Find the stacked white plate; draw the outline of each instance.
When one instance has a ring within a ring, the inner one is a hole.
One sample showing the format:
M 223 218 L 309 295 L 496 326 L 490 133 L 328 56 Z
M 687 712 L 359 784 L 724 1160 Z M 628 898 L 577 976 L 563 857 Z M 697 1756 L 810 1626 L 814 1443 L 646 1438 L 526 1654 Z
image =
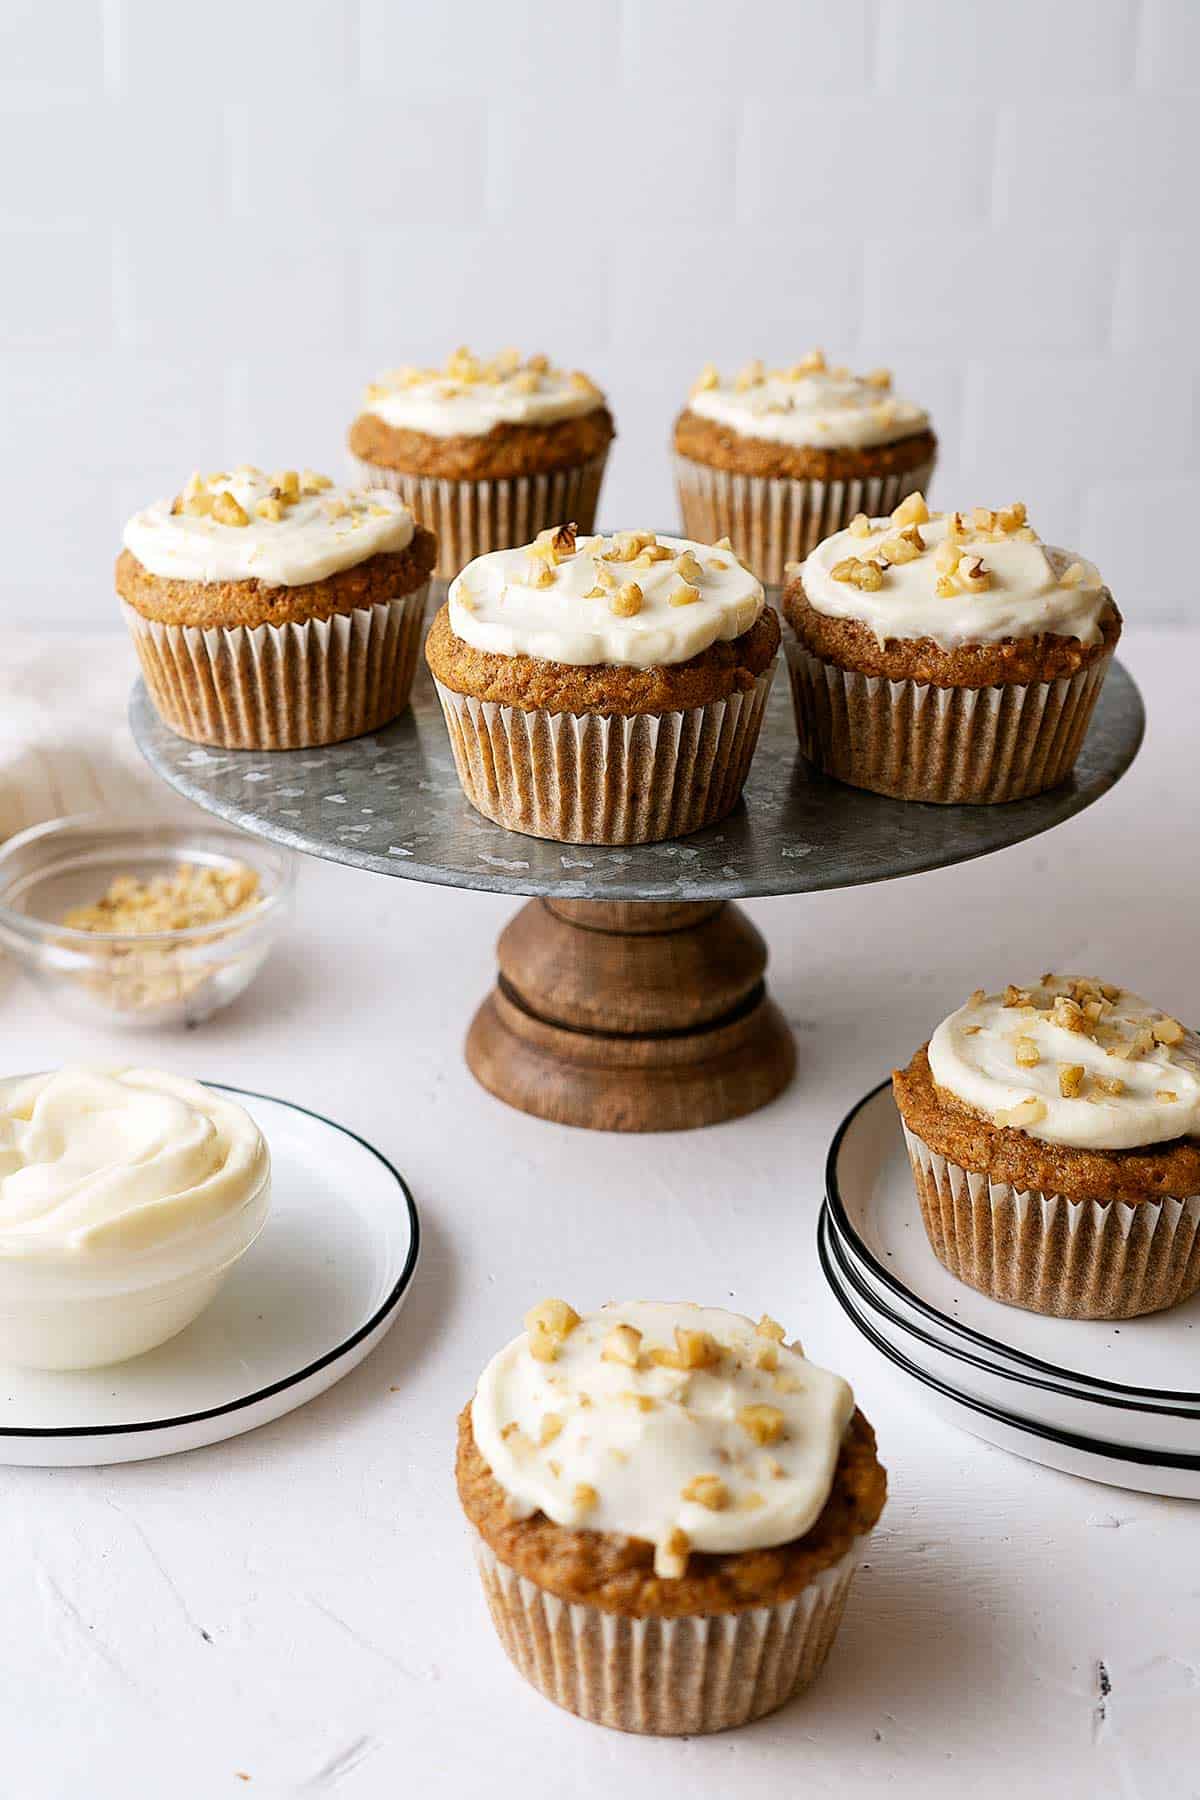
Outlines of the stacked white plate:
M 860 1100 L 839 1128 L 828 1155 L 826 1200 L 818 1226 L 821 1267 L 840 1306 L 871 1345 L 913 1381 L 935 1411 L 973 1434 L 1029 1459 L 1101 1482 L 1166 1495 L 1200 1498 L 1200 1296 L 1169 1311 L 1118 1323 L 1060 1320 L 997 1303 L 957 1280 L 935 1258 L 924 1231 L 890 1085 L 887 1081 Z

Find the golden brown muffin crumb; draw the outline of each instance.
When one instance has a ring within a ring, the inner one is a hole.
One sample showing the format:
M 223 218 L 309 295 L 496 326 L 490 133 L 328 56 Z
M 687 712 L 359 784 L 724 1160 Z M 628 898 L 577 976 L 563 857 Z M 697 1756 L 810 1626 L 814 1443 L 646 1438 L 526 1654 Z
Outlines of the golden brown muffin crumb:
M 1072 1201 L 1122 1201 L 1134 1205 L 1168 1196 L 1184 1197 L 1200 1194 L 1200 1144 L 1190 1138 L 1137 1149 L 1095 1150 L 1046 1143 L 1017 1128 L 998 1126 L 935 1083 L 925 1044 L 905 1068 L 893 1071 L 893 1091 L 898 1109 L 911 1130 L 935 1152 L 969 1171 L 986 1174 L 1021 1191 L 1030 1189 L 1059 1194 Z
M 674 448 L 679 454 L 707 466 L 752 476 L 831 481 L 897 475 L 923 467 L 936 454 L 937 440 L 927 428 L 889 443 L 860 447 L 821 448 L 786 444 L 741 434 L 730 427 L 685 409 L 677 418 L 674 429 Z
M 373 413 L 363 413 L 354 421 L 349 434 L 349 449 L 362 461 L 402 473 L 454 480 L 496 479 L 551 472 L 592 461 L 606 449 L 616 433 L 611 414 L 603 407 L 581 415 L 544 424 L 500 423 L 484 434 L 440 437 L 414 430 L 394 427 Z
M 654 1574 L 654 1545 L 639 1539 L 560 1526 L 540 1512 L 521 1520 L 510 1519 L 506 1497 L 474 1441 L 469 1404 L 459 1415 L 456 1478 L 459 1496 L 467 1517 L 501 1561 L 559 1598 L 631 1617 L 661 1617 L 735 1612 L 754 1606 L 775 1605 L 798 1593 L 849 1549 L 853 1540 L 873 1529 L 886 1498 L 886 1473 L 877 1458 L 873 1429 L 856 1410 L 844 1438 L 829 1498 L 817 1521 L 805 1536 L 774 1548 L 722 1554 L 691 1552 L 685 1575 L 671 1580 Z
M 766 607 L 751 629 L 730 642 L 717 642 L 686 662 L 643 669 L 609 665 L 570 665 L 523 655 L 506 656 L 479 650 L 459 638 L 450 624 L 448 603 L 436 615 L 426 643 L 426 658 L 435 677 L 451 690 L 486 702 L 548 712 L 628 716 L 691 709 L 751 688 L 778 650 L 781 635 L 777 615 Z

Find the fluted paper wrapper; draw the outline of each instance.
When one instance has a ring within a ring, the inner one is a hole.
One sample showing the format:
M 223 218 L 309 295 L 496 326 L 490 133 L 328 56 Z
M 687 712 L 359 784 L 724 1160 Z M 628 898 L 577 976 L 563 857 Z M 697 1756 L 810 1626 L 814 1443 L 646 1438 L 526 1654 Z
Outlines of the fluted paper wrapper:
M 947 804 L 993 804 L 1029 797 L 1055 786 L 1070 776 L 1111 659 L 1108 654 L 1071 676 L 1045 682 L 1002 684 L 979 689 L 939 687 L 910 680 L 894 681 L 841 668 L 816 656 L 789 631 L 785 643 L 798 736 L 803 754 L 823 772 L 854 786 L 895 798 Z
M 231 749 L 289 750 L 335 743 L 378 729 L 396 717 L 408 703 L 422 636 L 429 581 L 403 596 L 321 620 L 252 627 L 206 628 L 171 625 L 148 619 L 122 602 L 149 693 L 163 721 L 179 735 L 194 742 Z
M 819 1673 L 834 1638 L 865 1539 L 857 1539 L 848 1552 L 789 1601 L 739 1612 L 668 1619 L 624 1617 L 584 1603 L 563 1601 L 503 1564 L 477 1532 L 473 1534 L 475 1553 L 489 1611 L 505 1651 L 521 1674 L 547 1698 L 584 1719 L 619 1730 L 656 1735 L 694 1735 L 736 1727 L 773 1711 L 804 1690 Z
M 960 1280 L 999 1301 L 1051 1316 L 1080 1319 L 1126 1319 L 1161 1310 L 1189 1298 L 1200 1286 L 1200 1196 L 1148 1198 L 1137 1203 L 1074 1201 L 1055 1193 L 1019 1189 L 981 1173 L 966 1170 L 928 1147 L 905 1123 L 904 1133 L 926 1232 L 935 1255 Z
M 859 511 L 876 518 L 891 513 L 914 489 L 927 493 L 934 466 L 933 458 L 906 473 L 829 482 L 737 474 L 675 455 L 676 478 L 685 536 L 708 545 L 727 535 L 740 559 L 746 562 L 763 583 L 778 589 L 785 583 L 787 562 L 802 562 L 819 541 L 846 527 Z
M 449 582 L 474 558 L 490 551 L 527 545 L 544 529 L 574 520 L 581 535 L 592 533 L 608 451 L 588 462 L 548 473 L 496 479 L 450 479 L 412 475 L 351 457 L 355 480 L 366 486 L 386 487 L 400 494 L 418 522 L 436 534 L 439 554 L 434 576 L 440 582 Z
M 437 682 L 460 782 L 467 798 L 480 813 L 511 831 L 566 843 L 622 845 L 658 841 L 690 834 L 723 818 L 739 799 L 756 745 L 776 663 L 775 658 L 750 689 L 690 710 L 628 716 L 560 713 L 498 705 L 455 692 Z

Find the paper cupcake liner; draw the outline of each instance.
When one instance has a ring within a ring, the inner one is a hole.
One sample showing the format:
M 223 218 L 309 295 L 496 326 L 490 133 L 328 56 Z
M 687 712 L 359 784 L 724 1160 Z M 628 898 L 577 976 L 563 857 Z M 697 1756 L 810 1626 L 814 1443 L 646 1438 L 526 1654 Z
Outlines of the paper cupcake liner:
M 778 588 L 786 581 L 785 563 L 803 561 L 819 541 L 846 527 L 859 511 L 876 518 L 890 513 L 911 491 L 927 492 L 934 468 L 933 458 L 905 473 L 830 482 L 744 475 L 716 468 L 676 455 L 676 478 L 685 536 L 708 545 L 728 535 L 736 552 L 765 584 Z
M 146 618 L 122 601 L 149 693 L 163 721 L 180 736 L 199 743 L 233 749 L 287 750 L 331 744 L 377 729 L 394 719 L 408 703 L 422 639 L 428 580 L 409 593 L 324 620 L 252 627 L 206 628 L 169 625 Z
M 1110 653 L 1068 677 L 1027 684 L 1000 684 L 980 689 L 939 687 L 910 680 L 894 681 L 841 668 L 816 656 L 789 631 L 784 638 L 801 752 L 822 771 L 853 786 L 896 798 L 948 804 L 993 804 L 1028 797 L 1058 785 L 1071 773 L 1111 660 Z
M 452 580 L 473 558 L 490 551 L 528 544 L 545 528 L 575 520 L 581 534 L 592 533 L 608 449 L 586 463 L 543 474 L 479 480 L 438 478 L 413 475 L 351 457 L 355 481 L 367 486 L 386 487 L 400 494 L 418 522 L 436 534 L 439 554 L 434 576 L 443 583 Z
M 999 1301 L 1055 1317 L 1083 1319 L 1126 1319 L 1161 1310 L 1185 1300 L 1200 1288 L 1200 1196 L 1148 1198 L 1137 1203 L 1073 1201 L 1060 1194 L 1013 1188 L 1010 1184 L 960 1167 L 933 1150 L 904 1123 L 904 1132 L 925 1228 L 935 1256 L 960 1280 Z
M 775 668 L 775 658 L 750 689 L 693 709 L 631 716 L 557 713 L 484 702 L 435 683 L 443 707 L 459 779 L 467 799 L 484 816 L 512 831 L 561 842 L 617 845 L 651 842 L 687 835 L 724 817 L 738 801 L 750 766 Z
M 694 1735 L 735 1727 L 773 1711 L 806 1688 L 819 1673 L 834 1639 L 865 1539 L 856 1539 L 848 1551 L 789 1601 L 739 1612 L 667 1619 L 626 1617 L 583 1603 L 563 1601 L 503 1564 L 476 1531 L 475 1553 L 489 1611 L 505 1651 L 520 1673 L 548 1699 L 584 1719 L 619 1730 L 656 1735 Z

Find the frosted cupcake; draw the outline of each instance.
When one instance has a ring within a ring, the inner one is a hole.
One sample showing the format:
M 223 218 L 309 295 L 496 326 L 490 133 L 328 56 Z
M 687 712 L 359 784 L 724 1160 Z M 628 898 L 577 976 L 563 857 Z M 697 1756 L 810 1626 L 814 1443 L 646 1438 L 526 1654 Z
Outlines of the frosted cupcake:
M 828 368 L 823 353 L 815 350 L 790 368 L 767 370 L 760 361 L 751 362 L 732 378 L 723 378 L 711 363 L 703 371 L 674 427 L 677 481 L 685 532 L 706 542 L 725 536 L 765 583 L 781 586 L 787 561 L 801 561 L 819 541 L 846 526 L 856 513 L 887 514 L 912 488 L 928 489 L 937 450 L 925 410 L 892 394 L 891 372 L 882 368 L 859 378 L 844 367 Z
M 817 545 L 786 585 L 781 606 L 790 630 L 786 644 L 800 748 L 821 770 L 852 785 L 897 798 L 946 803 L 995 803 L 1031 796 L 1066 780 L 1073 768 L 1121 630 L 1121 616 L 1094 565 L 1043 543 L 1027 521 L 1024 505 L 931 515 L 921 495 L 913 493 L 887 518 L 858 515 L 847 529 Z
M 475 556 L 531 541 L 544 527 L 572 518 L 586 531 L 593 529 L 601 482 L 614 427 L 603 393 L 585 373 L 553 367 L 543 354 L 524 359 L 514 350 L 484 360 L 461 347 L 442 369 L 400 368 L 368 387 L 348 440 L 359 478 L 371 485 L 385 484 L 401 494 L 418 518 L 438 534 L 438 579 L 450 580 Z
M 756 746 L 781 634 L 759 583 L 728 550 L 638 531 L 580 539 L 570 525 L 548 530 L 524 549 L 493 552 L 472 562 L 453 583 L 430 632 L 425 652 L 439 692 L 463 791 L 479 812 L 512 830 L 564 842 L 624 844 L 678 837 L 715 822 L 736 805 Z
M 410 699 L 436 545 L 432 534 L 416 525 L 407 506 L 391 491 L 345 490 L 313 471 L 266 473 L 247 464 L 230 473 L 192 476 L 179 494 L 147 508 L 128 521 L 115 581 L 149 693 L 164 723 L 186 739 L 227 748 L 292 749 L 332 743 L 376 729 L 395 718 Z
M 588 1720 L 623 1730 L 664 1735 L 710 1732 L 747 1722 L 779 1707 L 813 1681 L 828 1654 L 863 1547 L 882 1510 L 887 1485 L 872 1433 L 844 1380 L 810 1364 L 774 1321 L 689 1305 L 636 1302 L 609 1305 L 582 1318 L 560 1299 L 533 1308 L 522 1333 L 490 1362 L 459 1422 L 457 1482 L 494 1626 L 517 1669 L 549 1699 Z
M 1037 982 L 990 995 L 979 989 L 938 1027 L 930 1040 L 893 1079 L 926 1230 L 935 1255 L 961 1280 L 1000 1301 L 1064 1318 L 1127 1319 L 1177 1304 L 1200 1289 L 1200 1039 L 1174 1018 L 1113 983 L 1045 975 Z

